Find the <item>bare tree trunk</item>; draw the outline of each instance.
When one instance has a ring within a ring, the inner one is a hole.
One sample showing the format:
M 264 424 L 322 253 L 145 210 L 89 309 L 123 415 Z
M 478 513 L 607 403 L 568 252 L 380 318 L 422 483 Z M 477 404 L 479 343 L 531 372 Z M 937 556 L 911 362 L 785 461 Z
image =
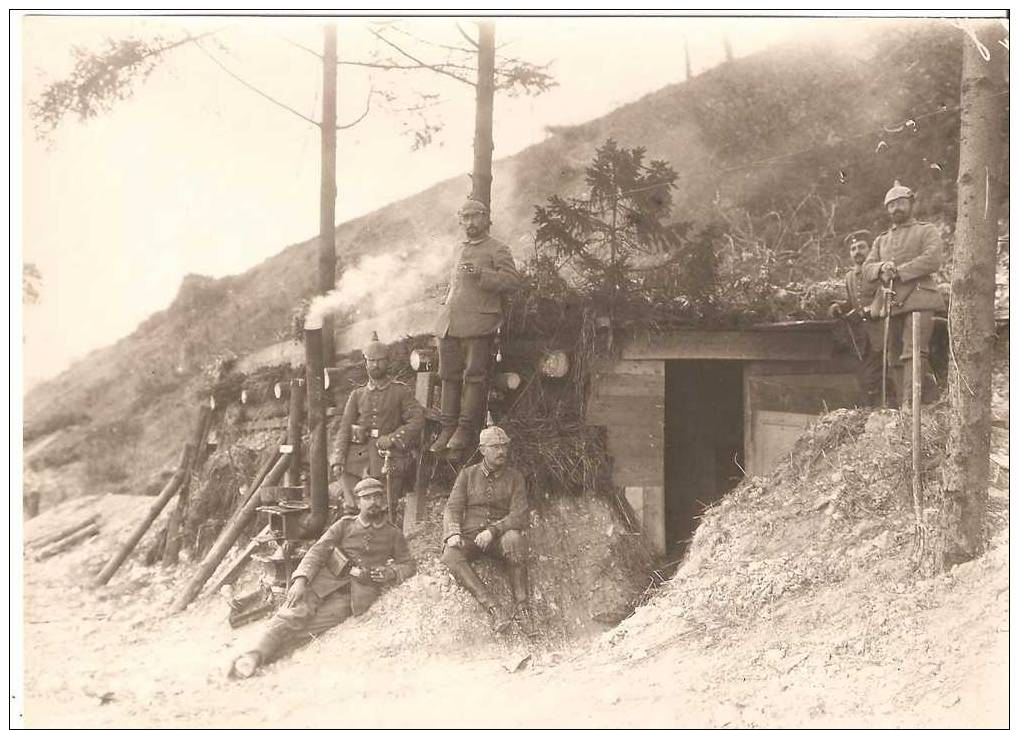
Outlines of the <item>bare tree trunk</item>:
M 964 40 L 961 89 L 960 152 L 958 186 L 958 203 L 949 322 L 951 341 L 949 376 L 951 410 L 947 460 L 928 504 L 933 515 L 922 565 L 927 572 L 939 572 L 979 555 L 985 544 L 984 528 L 989 472 L 991 380 L 994 336 L 994 301 L 997 230 L 996 180 L 999 174 L 1001 129 L 1005 121 L 1003 99 L 999 94 L 1004 51 L 997 43 L 997 23 L 982 22 L 977 35 L 991 52 L 990 62 L 983 59 L 972 37 Z
M 323 61 L 323 113 L 321 125 L 321 179 L 320 202 L 319 265 L 318 294 L 325 294 L 334 288 L 336 279 L 335 224 L 336 187 L 337 113 L 337 44 L 335 24 L 329 23 L 324 27 Z M 323 327 L 323 341 L 325 366 L 332 366 L 335 357 L 333 321 L 331 316 L 326 316 Z
M 684 39 L 684 48 L 685 70 L 686 75 L 685 80 L 689 81 L 692 77 L 691 61 L 689 43 L 689 39 Z
M 723 35 L 723 41 L 725 53 L 726 62 L 728 63 L 733 60 L 733 53 L 730 41 L 728 35 Z
M 493 21 L 481 21 L 479 25 L 478 60 L 478 73 L 476 89 L 476 117 L 471 197 L 482 202 L 491 209 L 493 138 L 495 38 L 495 29 Z

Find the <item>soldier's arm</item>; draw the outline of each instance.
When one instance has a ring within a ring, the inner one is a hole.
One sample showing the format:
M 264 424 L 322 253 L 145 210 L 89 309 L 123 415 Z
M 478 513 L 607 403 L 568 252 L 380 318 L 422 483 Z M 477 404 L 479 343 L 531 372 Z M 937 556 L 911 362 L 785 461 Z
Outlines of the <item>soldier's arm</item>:
M 336 464 L 344 463 L 349 449 L 351 434 L 351 428 L 357 417 L 358 408 L 356 398 L 356 389 L 350 393 L 343 412 L 337 431 L 334 436 L 334 443 L 331 463 Z
M 520 286 L 521 279 L 516 267 L 512 254 L 506 244 L 501 244 L 494 253 L 494 269 L 482 269 L 478 284 L 482 289 L 504 293 L 511 292 Z
M 401 426 L 391 436 L 402 449 L 406 450 L 411 448 L 414 440 L 422 431 L 425 421 L 424 409 L 414 396 L 409 387 L 404 386 L 400 389 Z
M 329 556 L 331 549 L 339 544 L 346 526 L 351 521 L 341 519 L 336 522 L 310 547 L 293 573 L 293 578 L 303 577 L 307 579 L 310 584 L 313 580 Z
M 395 574 L 395 583 L 399 583 L 409 578 L 415 574 L 416 570 L 416 562 L 410 552 L 404 535 L 396 528 L 393 553 L 393 562 L 391 566 L 394 570 Z
M 875 282 L 879 280 L 880 276 L 880 269 L 883 262 L 881 258 L 880 247 L 881 237 L 876 238 L 872 247 L 866 258 L 862 268 L 864 280 Z
M 526 483 L 522 474 L 515 472 L 511 494 L 510 510 L 506 517 L 489 526 L 489 527 L 497 537 L 509 530 L 524 530 L 527 526 L 528 500 L 527 496 Z
M 923 225 L 922 230 L 922 249 L 919 255 L 912 259 L 897 266 L 898 275 L 901 280 L 905 282 L 934 273 L 940 268 L 942 261 L 942 254 L 943 242 L 936 228 L 932 225 Z
M 461 522 L 466 504 L 467 488 L 467 473 L 465 468 L 460 471 L 448 498 L 443 516 L 443 539 L 444 543 L 450 536 L 461 534 Z

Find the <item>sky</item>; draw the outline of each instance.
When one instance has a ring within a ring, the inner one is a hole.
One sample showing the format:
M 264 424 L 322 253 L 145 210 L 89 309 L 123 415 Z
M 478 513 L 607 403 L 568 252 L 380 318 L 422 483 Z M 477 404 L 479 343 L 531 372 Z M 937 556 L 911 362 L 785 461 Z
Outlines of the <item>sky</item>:
M 127 335 L 150 314 L 168 306 L 188 272 L 219 277 L 243 272 L 289 245 L 318 234 L 319 140 L 317 128 L 268 102 L 223 72 L 202 50 L 189 43 L 172 52 L 131 95 L 105 113 L 83 122 L 70 117 L 47 139 L 38 139 L 28 107 L 47 83 L 64 77 L 72 66 L 72 46 L 96 49 L 108 38 L 164 36 L 215 30 L 222 45 L 207 42 L 204 49 L 250 83 L 309 117 L 320 117 L 321 70 L 319 60 L 293 44 L 321 50 L 321 20 L 306 18 L 200 18 L 32 16 L 20 18 L 22 77 L 22 253 L 42 274 L 41 299 L 24 308 L 23 359 L 25 388 L 55 375 L 92 350 Z M 723 61 L 725 35 L 739 57 L 817 28 L 809 19 L 667 18 L 504 18 L 497 21 L 499 52 L 549 66 L 559 85 L 541 96 L 496 97 L 495 157 L 508 156 L 547 137 L 546 126 L 586 122 L 684 77 L 683 42 L 689 42 L 694 74 Z M 409 100 L 417 92 L 437 93 L 442 102 L 429 112 L 445 126 L 432 145 L 414 152 L 401 124 L 409 119 L 375 107 L 355 128 L 339 132 L 337 223 L 350 219 L 470 170 L 472 160 L 474 89 L 428 72 L 374 72 L 342 66 L 339 77 L 339 122 L 354 119 L 363 111 L 368 90 L 384 88 Z M 363 19 L 337 18 L 340 58 L 367 58 L 372 48 Z M 452 18 L 402 20 L 405 28 L 435 42 L 456 43 L 461 39 Z

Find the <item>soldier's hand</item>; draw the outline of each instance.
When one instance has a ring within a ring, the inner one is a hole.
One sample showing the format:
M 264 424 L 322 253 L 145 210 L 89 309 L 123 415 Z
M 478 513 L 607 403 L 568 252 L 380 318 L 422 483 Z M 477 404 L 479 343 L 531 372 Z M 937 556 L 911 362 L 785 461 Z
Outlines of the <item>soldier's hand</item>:
M 494 536 L 491 530 L 486 529 L 478 534 L 475 538 L 474 543 L 475 541 L 476 546 L 482 550 L 486 550 L 492 542 L 494 538 Z
M 393 439 L 391 435 L 387 434 L 378 437 L 376 441 L 376 445 L 379 450 L 388 450 L 393 444 Z
M 341 463 L 335 463 L 330 466 L 330 475 L 333 480 L 339 479 L 342 474 L 344 465 Z
M 460 269 L 465 277 L 470 278 L 478 278 L 482 271 L 475 265 L 471 263 L 461 264 Z
M 843 314 L 842 308 L 840 303 L 836 302 L 832 303 L 828 309 L 828 314 L 829 318 L 834 319 L 840 318 Z
M 361 568 L 357 566 L 352 566 L 349 571 L 350 576 L 354 578 L 361 578 L 365 571 Z
M 370 571 L 370 577 L 373 582 L 380 583 L 390 582 L 395 579 L 396 575 L 395 570 L 387 565 L 379 568 L 372 568 Z
M 446 543 L 448 546 L 458 548 L 462 546 L 462 540 L 460 534 L 449 536 L 451 537 L 447 538 Z
M 307 579 L 302 576 L 298 576 L 292 583 L 287 593 L 284 605 L 289 608 L 295 606 L 301 601 L 307 590 Z
M 880 269 L 880 279 L 886 284 L 891 283 L 897 275 L 897 268 L 893 262 L 884 262 Z

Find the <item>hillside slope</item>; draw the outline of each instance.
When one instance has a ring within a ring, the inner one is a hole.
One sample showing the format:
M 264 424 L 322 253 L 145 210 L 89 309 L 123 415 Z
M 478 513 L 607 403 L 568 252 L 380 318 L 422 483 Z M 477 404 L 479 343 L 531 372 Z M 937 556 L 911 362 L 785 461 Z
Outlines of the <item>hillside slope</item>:
M 730 233 L 726 246 L 750 240 L 786 250 L 816 240 L 818 269 L 831 274 L 841 254 L 841 235 L 855 228 L 880 226 L 879 196 L 895 176 L 918 186 L 929 215 L 953 216 L 958 116 L 950 107 L 958 97 L 959 33 L 945 23 L 881 24 L 865 44 L 810 39 L 726 64 L 681 84 L 672 85 L 587 124 L 552 130 L 548 139 L 494 165 L 494 232 L 510 242 L 521 259 L 530 251 L 532 208 L 551 194 L 575 194 L 583 184 L 583 169 L 596 147 L 611 135 L 623 144 L 647 146 L 649 157 L 668 160 L 680 174 L 674 196 L 673 221 L 721 222 Z M 111 489 L 138 492 L 156 483 L 151 477 L 174 459 L 198 398 L 217 359 L 246 354 L 289 336 L 293 308 L 313 291 L 315 239 L 294 244 L 245 273 L 216 280 L 187 276 L 173 305 L 145 320 L 132 335 L 89 355 L 61 375 L 32 389 L 25 398 L 26 444 L 55 433 L 29 460 L 31 484 L 45 492 L 49 503 L 77 493 Z M 468 190 L 466 178 L 451 180 L 337 227 L 336 243 L 341 268 L 350 267 L 365 253 L 443 251 L 455 233 L 454 212 Z M 907 129 L 902 122 L 914 116 L 920 121 Z M 928 161 L 937 160 L 944 170 L 935 172 Z

